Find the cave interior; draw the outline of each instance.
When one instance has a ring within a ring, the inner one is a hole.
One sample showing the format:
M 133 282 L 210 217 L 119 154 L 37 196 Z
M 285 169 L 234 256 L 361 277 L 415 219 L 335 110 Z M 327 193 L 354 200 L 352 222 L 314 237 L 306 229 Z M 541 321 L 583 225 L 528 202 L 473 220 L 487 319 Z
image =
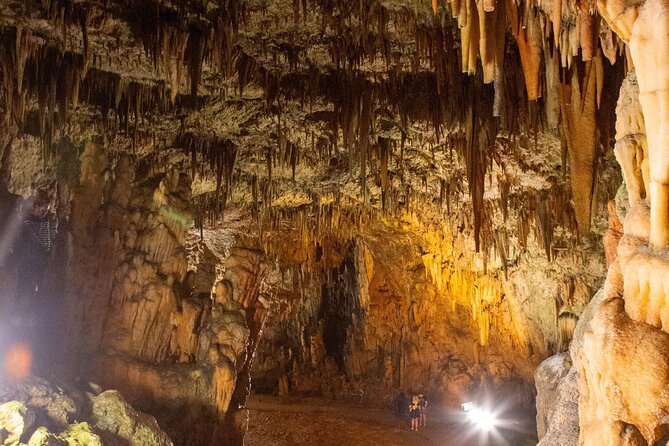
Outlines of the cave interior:
M 0 444 L 15 446 L 324 445 L 426 445 L 669 446 L 669 273 L 669 169 L 669 3 L 665 0 L 43 0 L 0 0 Z M 426 394 L 428 422 L 410 428 L 412 396 Z M 485 425 L 461 407 L 470 401 L 487 417 Z

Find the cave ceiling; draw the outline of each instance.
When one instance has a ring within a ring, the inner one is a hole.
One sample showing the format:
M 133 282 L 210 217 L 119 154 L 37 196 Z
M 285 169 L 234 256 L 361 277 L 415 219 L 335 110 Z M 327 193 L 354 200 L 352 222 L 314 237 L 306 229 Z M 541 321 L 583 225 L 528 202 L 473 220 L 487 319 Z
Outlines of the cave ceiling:
M 354 231 L 372 216 L 394 217 L 469 235 L 477 252 L 492 253 L 503 265 L 510 259 L 509 238 L 522 249 L 533 232 L 548 257 L 588 235 L 601 194 L 608 200 L 614 192 L 598 185 L 612 159 L 614 105 L 624 72 L 629 66 L 623 45 L 589 4 L 568 2 L 460 1 L 227 0 L 211 1 L 3 1 L 0 7 L 0 55 L 6 145 L 14 137 L 41 144 L 46 154 L 58 153 L 65 141 L 82 144 L 95 133 L 116 153 L 128 153 L 142 160 L 146 173 L 168 165 L 192 172 L 194 213 L 198 225 L 214 225 L 229 207 L 245 208 L 258 223 L 260 232 L 291 224 L 317 238 L 329 231 Z

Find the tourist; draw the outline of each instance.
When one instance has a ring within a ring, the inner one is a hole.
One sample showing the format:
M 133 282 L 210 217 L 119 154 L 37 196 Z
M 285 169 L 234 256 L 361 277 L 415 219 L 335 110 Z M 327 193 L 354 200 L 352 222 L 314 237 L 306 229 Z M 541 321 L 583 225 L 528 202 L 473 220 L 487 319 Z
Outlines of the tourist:
M 420 419 L 420 427 L 425 427 L 426 425 L 426 410 L 428 406 L 428 402 L 427 399 L 423 393 L 421 393 L 417 396 L 419 397 Z
M 413 395 L 411 403 L 409 407 L 409 414 L 411 421 L 411 430 L 418 431 L 419 426 L 420 412 L 420 403 L 418 395 Z
M 35 310 L 44 303 L 40 301 L 39 296 L 42 295 L 42 280 L 51 255 L 52 239 L 49 211 L 50 201 L 48 194 L 44 190 L 39 190 L 33 200 L 31 209 L 28 215 L 23 219 L 20 230 L 17 249 L 17 298 L 20 310 L 19 314 L 27 325 L 32 326 L 36 325 Z

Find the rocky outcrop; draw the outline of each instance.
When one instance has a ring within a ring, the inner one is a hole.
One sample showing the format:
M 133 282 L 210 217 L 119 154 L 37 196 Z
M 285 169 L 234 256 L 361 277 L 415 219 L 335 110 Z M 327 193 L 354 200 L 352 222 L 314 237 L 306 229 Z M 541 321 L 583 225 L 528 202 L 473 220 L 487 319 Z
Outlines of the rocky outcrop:
M 568 351 L 549 358 L 540 365 L 535 373 L 535 382 L 537 390 L 537 426 L 540 446 L 563 446 L 578 445 L 580 432 L 579 421 L 579 383 L 582 369 L 578 361 L 581 356 L 585 334 L 590 330 L 595 311 L 605 295 L 601 289 L 593 297 L 581 315 L 574 331 L 574 336 Z
M 172 446 L 172 441 L 160 428 L 153 417 L 134 410 L 117 391 L 107 391 L 100 393 L 90 393 L 94 390 L 81 391 L 52 384 L 33 375 L 23 379 L 3 383 L 0 389 L 0 439 L 6 445 L 51 446 L 109 446 L 121 444 L 131 446 Z
M 572 368 L 571 358 L 568 352 L 564 352 L 557 355 L 551 356 L 540 364 L 537 368 L 535 372 L 534 378 L 537 391 L 536 403 L 537 411 L 537 432 L 540 440 L 544 437 L 558 407 L 558 398 L 561 393 L 560 387 L 566 379 L 565 378 Z
M 650 213 L 650 227 L 649 240 L 652 247 L 661 249 L 669 245 L 669 227 L 667 214 L 669 207 L 669 179 L 667 175 L 668 160 L 665 153 L 665 148 L 667 144 L 666 127 L 669 117 L 666 113 L 666 93 L 669 88 L 669 79 L 663 70 L 657 70 L 657 61 L 669 60 L 669 50 L 667 45 L 666 22 L 656 20 L 665 15 L 666 5 L 663 1 L 649 1 L 643 2 L 614 0 L 598 2 L 598 7 L 603 17 L 608 21 L 612 28 L 629 46 L 638 81 L 638 100 L 640 107 L 630 107 L 631 115 L 643 113 L 642 124 L 645 128 L 641 133 L 646 135 L 647 145 L 647 154 L 642 159 L 647 158 L 647 172 L 645 188 L 649 195 Z M 621 118 L 622 128 L 617 128 L 617 139 L 635 133 L 635 121 Z M 634 166 L 624 166 L 625 171 L 633 170 Z M 631 192 L 631 197 L 639 187 L 634 185 Z
M 191 220 L 188 212 L 189 186 L 185 176 L 173 171 L 163 177 L 148 181 L 126 195 L 127 201 L 119 205 L 113 202 L 105 205 L 105 215 L 117 218 L 110 223 L 117 229 L 114 235 L 120 255 L 113 279 L 107 307 L 103 306 L 105 321 L 101 335 L 101 344 L 97 347 L 99 358 L 93 365 L 97 379 L 107 386 L 119 388 L 141 407 L 160 414 L 161 420 L 167 420 L 179 441 L 194 444 L 227 435 L 222 428 L 212 433 L 207 424 L 221 424 L 232 400 L 237 381 L 247 359 L 247 346 L 250 334 L 247 317 L 253 320 L 252 311 L 258 295 L 258 284 L 262 277 L 256 266 L 257 254 L 228 257 L 227 264 L 214 256 L 213 267 L 219 263 L 226 271 L 217 287 L 215 277 L 204 275 L 214 293 L 203 294 L 190 288 L 202 277 L 196 273 L 187 274 L 186 237 Z M 159 364 L 170 358 L 176 359 L 176 364 L 167 367 Z M 120 183 L 116 189 L 125 187 L 124 179 L 120 178 Z

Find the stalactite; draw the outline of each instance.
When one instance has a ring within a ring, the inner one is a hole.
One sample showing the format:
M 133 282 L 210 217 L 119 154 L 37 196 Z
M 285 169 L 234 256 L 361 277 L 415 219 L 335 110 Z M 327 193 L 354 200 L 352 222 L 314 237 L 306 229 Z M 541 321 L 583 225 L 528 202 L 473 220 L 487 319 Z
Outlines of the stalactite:
M 518 46 L 521 62 L 525 78 L 525 83 L 528 99 L 533 100 L 538 99 L 541 95 L 541 88 L 539 72 L 541 63 L 542 39 L 541 30 L 539 26 L 538 19 L 535 15 L 534 11 L 527 5 L 522 9 L 511 0 L 506 0 L 506 6 L 507 18 L 513 35 Z
M 500 58 L 497 55 L 499 34 L 497 30 L 498 10 L 488 11 L 485 10 L 485 2 L 483 0 L 476 2 L 479 24 L 480 40 L 479 44 L 481 61 L 483 69 L 483 78 L 485 83 L 493 82 L 496 77 L 497 70 L 496 66 Z
M 578 13 L 577 19 L 579 23 L 577 27 L 579 30 L 579 36 L 582 58 L 583 61 L 591 61 L 595 55 L 595 46 L 597 42 L 594 38 L 599 34 L 598 29 L 598 25 L 599 17 L 593 14 L 585 8 L 582 8 Z
M 380 165 L 379 170 L 382 196 L 381 198 L 382 208 L 384 212 L 387 210 L 387 204 L 389 188 L 388 166 L 391 150 L 390 141 L 386 138 L 379 138 L 379 157 Z
M 537 239 L 543 247 L 549 262 L 552 258 L 552 247 L 554 232 L 554 228 L 553 215 L 549 206 L 545 199 L 538 199 L 535 204 L 534 215 L 536 224 L 535 229 Z
M 590 227 L 592 204 L 595 182 L 595 176 L 597 157 L 596 116 L 599 92 L 601 92 L 602 78 L 601 59 L 598 54 L 593 60 L 584 63 L 583 73 L 583 79 L 572 77 L 571 82 L 561 85 L 559 92 L 563 126 L 566 138 L 569 157 L 570 176 L 578 222 L 579 232 L 583 235 L 590 232 Z
M 362 97 L 361 112 L 358 134 L 358 150 L 360 170 L 360 185 L 363 198 L 363 202 L 367 202 L 367 187 L 366 183 L 367 175 L 367 161 L 370 129 L 372 122 L 373 105 L 374 99 L 371 91 L 365 90 Z
M 246 86 L 250 83 L 256 83 L 262 78 L 259 67 L 252 58 L 244 54 L 240 54 L 237 60 L 236 70 L 237 69 L 240 97 L 242 95 Z
M 461 12 L 459 18 L 462 17 L 461 34 L 462 56 L 462 72 L 470 74 L 476 74 L 476 62 L 479 54 L 480 34 L 478 14 L 475 0 L 462 0 Z
M 298 160 L 299 152 L 299 147 L 297 144 L 293 143 L 289 143 L 290 153 L 290 163 L 292 174 L 292 178 L 294 182 L 295 180 L 295 176 L 296 168 Z
M 173 104 L 179 92 L 185 56 L 186 46 L 189 34 L 178 28 L 168 25 L 163 25 L 161 29 L 162 53 L 162 60 L 164 72 L 165 72 L 170 86 L 170 98 Z
M 185 54 L 188 56 L 188 69 L 190 80 L 190 91 L 194 101 L 197 97 L 197 93 L 202 73 L 202 69 L 206 48 L 206 38 L 207 32 L 197 27 L 192 27 L 189 32 L 188 35 Z
M 90 49 L 89 35 L 88 31 L 90 20 L 90 11 L 86 9 L 79 12 L 79 25 L 81 29 L 82 34 L 83 52 L 83 64 L 79 78 L 78 78 L 80 82 L 85 77 L 91 64 L 92 59 L 92 55 Z M 73 101 L 75 108 L 78 101 L 75 98 Z
M 235 54 L 234 49 L 233 30 L 231 26 L 227 25 L 223 19 L 219 17 L 211 28 L 208 40 L 209 46 L 209 53 L 208 58 L 213 65 L 217 67 L 218 71 L 226 77 L 232 76 L 234 67 L 234 62 Z
M 235 164 L 237 160 L 238 148 L 231 140 L 202 138 L 188 132 L 182 132 L 177 139 L 176 144 L 184 150 L 191 153 L 191 159 L 194 164 L 200 164 L 199 171 L 204 172 L 205 165 L 209 167 L 213 173 L 216 181 L 216 188 L 213 197 L 204 197 L 199 205 L 203 214 L 207 215 L 211 224 L 215 223 L 221 217 L 232 189 Z

